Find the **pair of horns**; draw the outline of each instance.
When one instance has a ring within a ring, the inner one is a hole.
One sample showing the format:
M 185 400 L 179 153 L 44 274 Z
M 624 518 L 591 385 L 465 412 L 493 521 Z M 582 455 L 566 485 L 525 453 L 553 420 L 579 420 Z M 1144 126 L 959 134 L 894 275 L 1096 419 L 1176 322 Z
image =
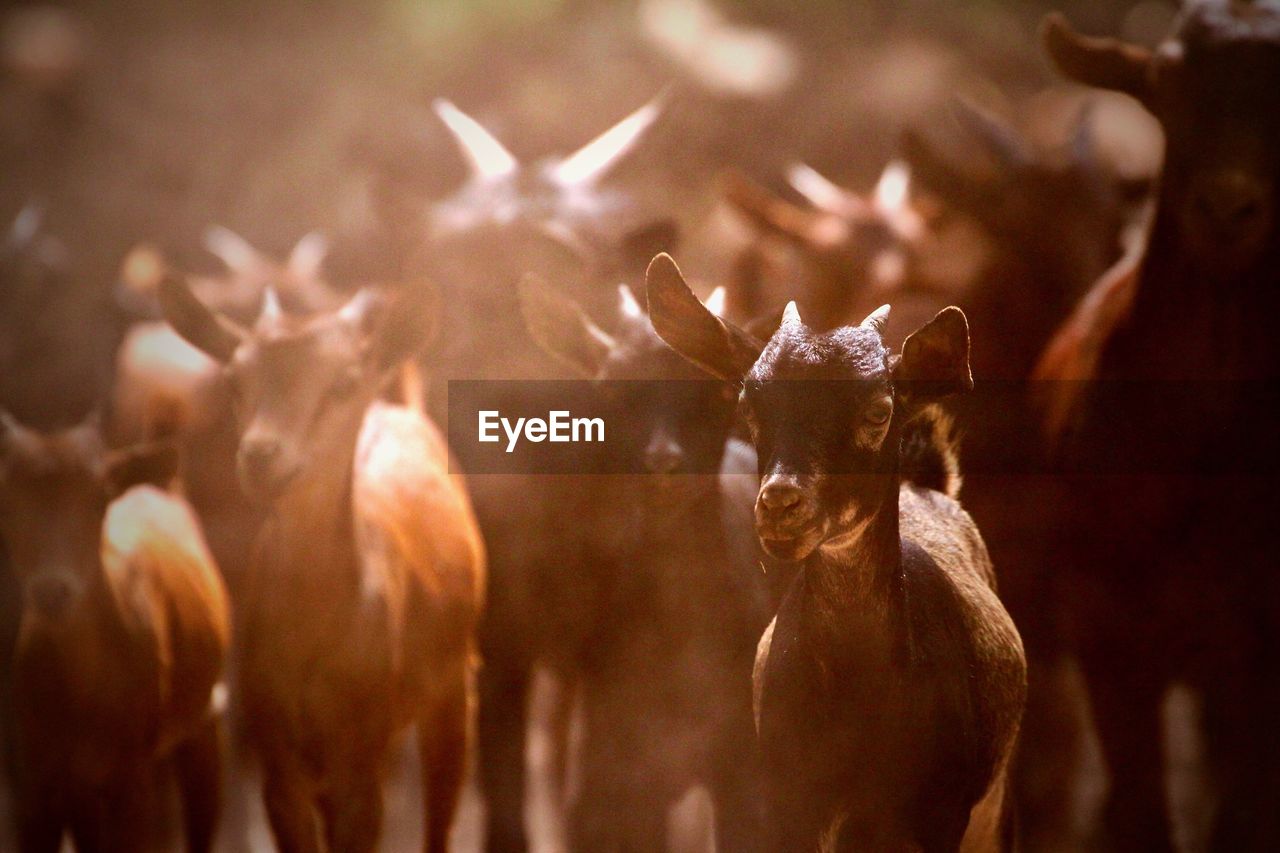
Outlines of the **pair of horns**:
M 874 331 L 878 334 L 883 335 L 886 329 L 892 306 L 885 304 L 876 309 L 860 322 L 860 327 Z M 786 305 L 782 317 L 782 324 L 798 327 L 802 327 L 803 323 L 796 303 L 793 299 Z
M 590 186 L 616 166 L 660 115 L 666 99 L 663 92 L 575 152 L 556 162 L 549 172 L 551 182 L 564 188 Z M 520 164 L 507 148 L 479 123 L 445 99 L 437 99 L 432 106 L 457 144 L 468 165 L 473 180 L 482 184 L 507 179 L 519 171 Z
M 787 182 L 801 195 L 819 210 L 844 215 L 863 212 L 869 209 L 884 211 L 896 211 L 904 206 L 909 195 L 910 171 L 906 163 L 900 160 L 891 160 L 884 168 L 869 199 L 839 186 L 813 168 L 803 163 L 794 163 L 786 171 Z
M 209 252 L 219 258 L 229 270 L 235 273 L 246 274 L 273 268 L 276 264 L 240 235 L 221 225 L 214 225 L 207 229 L 204 236 L 204 245 Z M 317 277 L 329 250 L 328 242 L 323 235 L 317 232 L 310 232 L 302 237 L 291 251 L 284 269 L 291 275 L 304 279 Z

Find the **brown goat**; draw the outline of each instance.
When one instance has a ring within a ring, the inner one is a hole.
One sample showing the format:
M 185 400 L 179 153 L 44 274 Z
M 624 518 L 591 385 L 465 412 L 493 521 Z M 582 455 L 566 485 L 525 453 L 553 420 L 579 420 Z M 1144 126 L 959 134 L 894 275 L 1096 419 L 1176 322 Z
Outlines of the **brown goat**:
M 1065 461 L 1080 471 L 1061 525 L 1073 531 L 1063 586 L 1075 593 L 1065 601 L 1111 779 L 1104 829 L 1115 850 L 1173 850 L 1160 732 L 1162 701 L 1173 682 L 1188 684 L 1203 700 L 1201 721 L 1218 804 L 1210 841 L 1214 850 L 1271 850 L 1280 845 L 1280 820 L 1274 807 L 1280 776 L 1278 639 L 1280 589 L 1274 566 L 1275 473 L 1274 393 L 1280 359 L 1274 328 L 1280 297 L 1280 5 L 1262 1 L 1189 3 L 1172 34 L 1157 50 L 1075 33 L 1059 15 L 1045 21 L 1044 46 L 1060 69 L 1078 82 L 1125 92 L 1150 110 L 1166 132 L 1165 158 L 1150 235 L 1142 253 L 1132 255 L 1101 280 L 1059 332 L 1040 364 L 1039 378 L 1051 381 L 1050 428 L 1061 434 Z
M 262 315 L 250 332 L 206 308 L 184 285 L 170 278 L 160 290 L 164 312 L 177 331 L 227 368 L 241 425 L 237 467 L 245 492 L 269 506 L 269 518 L 255 541 L 243 626 L 240 672 L 243 707 L 250 740 L 264 762 L 266 808 L 278 844 L 284 850 L 372 851 L 381 832 L 381 772 L 395 735 L 411 723 L 417 723 L 424 780 L 427 850 L 444 851 L 464 776 L 474 650 L 473 634 L 483 593 L 483 551 L 468 499 L 459 479 L 448 472 L 448 453 L 441 435 L 419 410 L 380 403 L 376 396 L 400 365 L 420 349 L 435 307 L 418 293 L 390 309 L 367 290 L 339 310 L 302 319 L 286 316 L 270 291 Z
M 1006 788 L 1026 693 L 1025 659 L 1017 630 L 995 594 L 995 577 L 979 532 L 955 499 L 959 481 L 949 435 L 930 404 L 949 393 L 971 389 L 968 329 L 962 311 L 949 307 L 906 340 L 901 356 L 890 356 L 882 337 L 888 308 L 876 311 L 861 324 L 819 334 L 803 325 L 793 302 L 767 346 L 711 314 L 695 298 L 668 257 L 658 257 L 649 280 L 649 306 L 656 331 L 679 352 L 720 379 L 742 383 L 741 405 L 757 448 L 761 483 L 756 505 L 756 531 L 767 553 L 803 565 L 759 647 L 754 677 L 757 723 L 766 770 L 769 850 L 1007 850 L 1011 814 Z
M 19 774 L 19 841 L 27 853 L 58 850 L 64 830 L 70 832 L 78 850 L 157 850 L 154 790 L 160 761 L 174 758 L 185 811 L 188 848 L 195 851 L 210 850 L 219 807 L 220 755 L 213 699 L 229 638 L 229 614 L 225 592 L 194 515 L 185 502 L 155 487 L 171 480 L 176 461 L 172 450 L 105 451 L 97 427 L 84 425 L 48 435 L 36 433 L 0 413 L 0 531 L 23 589 L 22 621 L 14 662 Z
M 249 544 L 262 520 L 261 509 L 252 505 L 241 492 L 234 476 L 234 456 L 237 438 L 224 378 L 218 363 L 182 339 L 166 322 L 142 319 L 127 330 L 117 352 L 112 390 L 110 433 L 114 444 L 172 438 L 182 453 L 182 481 L 186 495 L 201 517 L 210 546 L 236 598 L 249 562 Z M 342 299 L 319 275 L 327 247 L 319 234 L 308 234 L 297 243 L 284 264 L 267 257 L 234 232 L 214 226 L 205 235 L 205 247 L 224 264 L 224 274 L 188 277 L 195 296 L 237 322 L 250 323 L 259 311 L 267 288 L 271 287 L 287 310 L 303 313 L 336 308 Z M 154 250 L 138 246 L 124 260 L 117 299 L 134 314 L 155 315 L 156 290 L 167 273 L 167 262 Z

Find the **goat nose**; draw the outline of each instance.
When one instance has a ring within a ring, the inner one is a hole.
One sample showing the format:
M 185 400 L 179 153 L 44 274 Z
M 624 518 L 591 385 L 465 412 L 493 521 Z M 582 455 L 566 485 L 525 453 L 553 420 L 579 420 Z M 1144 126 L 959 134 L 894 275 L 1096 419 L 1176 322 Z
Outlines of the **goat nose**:
M 764 507 L 773 512 L 780 512 L 793 510 L 801 504 L 803 497 L 803 491 L 793 484 L 784 482 L 770 482 L 765 485 L 760 494 L 760 500 Z
M 669 474 L 676 470 L 683 461 L 683 451 L 679 444 L 669 439 L 663 438 L 657 438 L 651 441 L 645 452 L 645 466 L 649 472 L 659 474 Z
M 1212 226 L 1220 228 L 1236 228 L 1248 225 L 1264 213 L 1265 192 L 1259 181 L 1241 171 L 1229 171 L 1200 178 L 1194 191 L 1194 201 L 1196 214 Z
M 246 466 L 258 470 L 268 468 L 281 454 L 281 444 L 277 439 L 257 438 L 246 442 L 241 449 L 241 455 Z

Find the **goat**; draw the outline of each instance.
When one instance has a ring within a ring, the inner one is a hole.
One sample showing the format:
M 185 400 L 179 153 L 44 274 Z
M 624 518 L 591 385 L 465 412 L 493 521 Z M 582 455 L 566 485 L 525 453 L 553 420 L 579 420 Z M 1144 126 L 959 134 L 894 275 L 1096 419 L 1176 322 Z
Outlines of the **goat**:
M 200 515 L 214 555 L 231 588 L 233 598 L 238 598 L 249 559 L 249 544 L 262 521 L 262 512 L 244 497 L 234 477 L 236 430 L 223 374 L 217 362 L 184 340 L 164 321 L 144 319 L 129 326 L 116 354 L 111 400 L 110 434 L 114 443 L 123 444 L 164 438 L 175 441 L 182 452 L 182 479 L 186 495 Z M 315 232 L 300 239 L 283 265 L 268 257 L 231 230 L 215 225 L 205 233 L 205 247 L 224 264 L 225 274 L 189 277 L 188 281 L 197 298 L 239 323 L 252 322 L 270 286 L 285 310 L 303 314 L 337 307 L 341 298 L 320 276 L 327 242 Z M 136 247 L 123 262 L 116 300 L 133 315 L 145 317 L 158 313 L 157 290 L 169 270 L 165 259 L 147 247 Z
M 604 179 L 657 119 L 663 102 L 650 102 L 574 154 L 539 164 L 523 164 L 478 122 L 443 100 L 434 107 L 466 163 L 467 177 L 457 192 L 423 209 L 404 210 L 399 187 L 382 192 L 379 211 L 386 227 L 395 233 L 404 265 L 445 284 L 447 337 L 432 358 L 433 380 L 547 378 L 555 375 L 555 362 L 528 336 L 519 313 L 510 309 L 521 276 L 532 270 L 555 281 L 590 311 L 607 310 L 610 291 L 597 285 L 603 277 L 629 277 L 659 250 L 670 248 L 676 238 L 675 224 L 662 220 L 628 229 L 634 218 L 630 196 L 604 186 Z M 556 624 L 545 613 L 571 614 L 583 603 L 562 580 L 586 575 L 593 531 L 570 521 L 591 508 L 579 478 L 485 475 L 473 483 L 475 506 L 489 554 L 492 579 L 480 638 L 485 667 L 481 673 L 478 730 L 481 783 L 488 803 L 486 841 L 493 850 L 522 850 L 525 846 L 523 773 L 525 733 L 525 710 L 534 658 L 548 649 L 571 649 L 578 623 Z
M 590 479 L 594 513 L 577 521 L 597 528 L 587 600 L 568 600 L 568 606 L 588 611 L 589 641 L 576 651 L 576 672 L 585 712 L 581 789 L 571 824 L 572 850 L 661 850 L 667 845 L 666 812 L 692 784 L 701 783 L 711 791 L 721 849 L 752 850 L 759 831 L 757 814 L 758 772 L 751 727 L 749 678 L 755 641 L 767 620 L 764 579 L 753 563 L 734 563 L 723 518 L 725 495 L 719 472 L 730 438 L 736 395 L 730 385 L 708 379 L 658 338 L 637 298 L 621 285 L 619 321 L 612 335 L 601 331 L 575 303 L 533 278 L 522 284 L 522 311 L 534 339 L 583 377 L 589 377 L 611 400 L 608 420 L 617 437 L 610 440 L 605 470 L 630 473 Z M 711 310 L 723 310 L 722 288 L 708 300 Z
M 1128 93 L 1151 111 L 1166 132 L 1165 162 L 1146 251 L 1103 279 L 1062 326 L 1037 370 L 1054 398 L 1075 398 L 1050 410 L 1069 464 L 1128 476 L 1077 477 L 1063 521 L 1074 531 L 1068 580 L 1078 593 L 1067 602 L 1111 780 L 1104 829 L 1118 849 L 1172 850 L 1159 721 L 1164 693 L 1175 680 L 1186 681 L 1201 694 L 1208 753 L 1220 804 L 1211 833 L 1214 850 L 1272 849 L 1280 842 L 1280 824 L 1273 808 L 1280 754 L 1273 731 L 1280 704 L 1276 665 L 1277 589 L 1270 542 L 1275 502 L 1268 461 L 1274 442 L 1266 403 L 1253 390 L 1274 385 L 1280 360 L 1271 320 L 1279 306 L 1277 192 L 1280 168 L 1280 8 L 1269 2 L 1189 3 L 1169 38 L 1157 50 L 1076 33 L 1058 14 L 1045 20 L 1043 44 L 1060 70 L 1078 82 Z
M 240 422 L 237 469 L 244 491 L 269 507 L 267 520 L 255 541 L 240 638 L 240 687 L 248 739 L 264 764 L 264 802 L 278 845 L 287 850 L 319 850 L 316 816 L 329 850 L 374 850 L 381 827 L 381 771 L 395 734 L 416 722 L 425 782 L 426 850 L 444 851 L 464 776 L 476 622 L 483 589 L 483 549 L 463 485 L 449 470 L 444 440 L 420 411 L 379 402 L 376 397 L 400 364 L 417 353 L 434 310 L 428 293 L 416 290 L 390 308 L 370 291 L 361 291 L 341 309 L 304 318 L 287 316 L 269 289 L 258 321 L 250 331 L 204 306 L 182 282 L 169 278 L 159 291 L 165 316 L 178 332 L 226 368 Z
M 158 850 L 153 795 L 161 762 L 173 759 L 185 810 L 188 849 L 210 851 L 219 809 L 220 755 L 214 693 L 231 633 L 226 593 L 191 508 L 182 500 L 162 490 L 177 466 L 173 449 L 148 446 L 108 453 L 96 425 L 87 424 L 47 434 L 35 432 L 0 412 L 0 532 L 22 589 L 22 614 L 14 661 L 19 843 L 24 853 L 58 850 L 65 830 L 80 850 Z
M 968 328 L 962 311 L 949 307 L 906 339 L 901 356 L 891 356 L 881 337 L 888 308 L 877 310 L 859 325 L 820 334 L 805 327 L 793 302 L 767 345 L 709 313 L 690 293 L 670 259 L 659 257 L 651 268 L 649 303 L 655 329 L 673 348 L 714 376 L 742 385 L 741 404 L 757 449 L 761 482 L 756 504 L 756 532 L 768 554 L 803 564 L 772 623 L 763 635 L 755 663 L 756 719 L 765 766 L 769 849 L 871 850 L 1007 850 L 1011 823 L 1006 787 L 1026 693 L 1025 660 L 1018 632 L 996 595 L 993 571 L 978 529 L 954 498 L 960 481 L 946 427 L 931 405 L 946 394 L 971 389 Z

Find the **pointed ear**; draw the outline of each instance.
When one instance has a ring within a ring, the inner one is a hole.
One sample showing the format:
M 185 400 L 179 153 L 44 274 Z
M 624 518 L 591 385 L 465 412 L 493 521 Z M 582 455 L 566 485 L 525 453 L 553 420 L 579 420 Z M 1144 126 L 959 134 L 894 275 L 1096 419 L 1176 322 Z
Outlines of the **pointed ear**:
M 1125 93 L 1141 101 L 1150 100 L 1150 72 L 1153 57 L 1150 50 L 1112 38 L 1087 37 L 1076 32 L 1061 13 L 1054 12 L 1047 15 L 1041 27 L 1041 40 L 1054 63 L 1065 76 L 1085 85 L 1109 89 Z
M 724 199 L 758 231 L 819 251 L 837 246 L 848 238 L 848 230 L 841 218 L 824 211 L 804 209 L 777 196 L 764 187 L 737 171 L 730 171 L 721 177 L 722 192 Z
M 646 276 L 650 318 L 658 335 L 677 352 L 712 375 L 725 381 L 738 382 L 751 369 L 764 347 L 764 343 L 715 315 L 698 298 L 689 287 L 673 259 L 665 254 L 659 254 L 650 264 Z
M 930 402 L 951 394 L 970 391 L 974 386 L 969 363 L 970 341 L 967 320 L 960 308 L 952 306 L 943 309 L 929 322 L 907 337 L 894 370 L 894 383 L 901 383 L 898 394 L 909 402 Z
M 380 373 L 389 372 L 420 353 L 434 340 L 438 319 L 438 291 L 427 281 L 419 281 L 398 288 L 394 296 L 364 288 L 341 311 L 351 315 L 351 319 L 368 329 L 368 354 L 375 368 Z
M 615 344 L 612 338 L 597 327 L 575 302 L 556 291 L 538 276 L 530 274 L 522 279 L 518 287 L 520 305 L 526 327 L 534 341 L 544 350 L 583 376 L 592 377 L 597 375 Z
M 160 283 L 158 295 L 163 316 L 179 335 L 219 363 L 226 363 L 247 336 L 246 332 L 227 318 L 214 312 L 197 299 L 184 281 L 170 275 L 165 277 Z
M 179 463 L 179 454 L 175 445 L 166 441 L 140 445 L 109 453 L 105 460 L 105 477 L 109 496 L 113 498 L 138 485 L 148 484 L 165 489 L 177 474 Z

